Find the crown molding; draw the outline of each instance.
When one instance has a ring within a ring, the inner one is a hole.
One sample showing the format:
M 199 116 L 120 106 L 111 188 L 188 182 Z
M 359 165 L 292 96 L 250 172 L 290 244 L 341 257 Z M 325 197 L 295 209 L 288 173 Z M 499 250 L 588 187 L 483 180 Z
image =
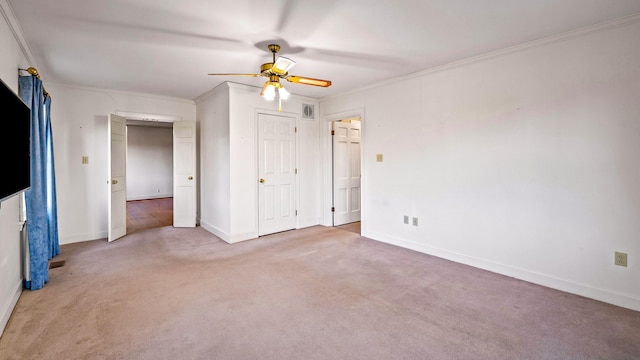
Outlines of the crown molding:
M 80 90 L 111 94 L 118 94 L 138 97 L 159 100 L 171 101 L 181 103 L 194 104 L 194 100 L 183 98 L 140 92 L 129 91 L 105 88 L 90 87 L 86 86 L 70 84 L 51 82 L 44 81 L 44 84 L 49 85 L 52 87 L 62 87 Z
M 23 34 L 22 28 L 19 23 L 11 6 L 7 0 L 0 0 L 0 11 L 15 39 L 19 46 L 22 53 L 30 65 L 36 68 L 38 68 L 33 55 L 31 51 L 30 47 Z
M 436 73 L 495 58 L 508 55 L 528 49 L 558 42 L 594 33 L 600 32 L 633 24 L 640 22 L 640 12 L 621 17 L 611 20 L 546 37 L 512 46 L 442 65 L 433 67 L 427 69 L 386 80 L 354 90 L 335 95 L 324 97 L 318 100 L 322 102 L 333 99 L 386 85 Z

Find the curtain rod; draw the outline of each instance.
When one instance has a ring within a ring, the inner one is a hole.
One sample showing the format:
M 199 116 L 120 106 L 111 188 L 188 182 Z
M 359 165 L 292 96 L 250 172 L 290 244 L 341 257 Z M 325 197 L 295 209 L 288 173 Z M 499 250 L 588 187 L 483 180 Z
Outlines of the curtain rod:
M 33 67 L 30 67 L 26 69 L 19 68 L 19 70 L 24 71 L 26 71 L 31 75 L 37 78 L 37 79 L 41 79 L 37 69 Z M 49 94 L 43 86 L 43 94 L 46 98 L 46 96 L 50 96 Z

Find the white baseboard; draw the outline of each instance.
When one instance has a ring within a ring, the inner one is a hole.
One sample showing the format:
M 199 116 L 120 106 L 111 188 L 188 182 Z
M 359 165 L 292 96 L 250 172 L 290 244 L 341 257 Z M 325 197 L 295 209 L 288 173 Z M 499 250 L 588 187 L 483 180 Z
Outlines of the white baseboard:
M 248 233 L 232 235 L 229 241 L 226 241 L 232 244 L 244 241 L 258 238 L 258 236 L 256 232 L 251 232 L 249 233 Z
M 211 233 L 215 235 L 227 243 L 231 244 L 247 240 L 254 239 L 258 237 L 256 233 L 252 232 L 251 233 L 239 234 L 231 235 L 225 232 L 214 226 L 200 220 L 200 226 Z
M 496 273 L 532 283 L 554 289 L 604 302 L 637 311 L 640 311 L 640 300 L 627 295 L 613 292 L 555 277 L 485 260 L 418 243 L 404 239 L 400 239 L 392 236 L 369 232 L 363 232 L 362 236 L 374 240 L 420 252 Z
M 80 234 L 69 236 L 59 237 L 59 244 L 62 245 L 80 242 L 95 240 L 102 239 L 106 239 L 108 236 L 108 232 L 99 232 L 101 233 L 85 234 Z
M 13 293 L 11 297 L 7 299 L 7 303 L 3 305 L 2 309 L 2 313 L 0 313 L 0 335 L 1 337 L 7 324 L 20 296 L 22 292 L 23 287 L 22 278 L 17 284 L 15 292 Z
M 208 224 L 208 223 L 201 220 L 200 221 L 200 226 L 204 229 L 208 231 L 221 239 L 226 242 L 229 242 L 230 237 L 229 234 L 212 225 Z

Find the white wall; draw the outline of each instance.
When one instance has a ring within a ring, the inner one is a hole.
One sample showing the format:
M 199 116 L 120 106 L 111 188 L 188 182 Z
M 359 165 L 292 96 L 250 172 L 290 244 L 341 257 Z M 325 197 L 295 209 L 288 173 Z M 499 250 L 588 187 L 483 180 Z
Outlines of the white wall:
M 210 170 L 212 177 L 218 177 L 218 182 L 227 181 L 211 193 L 202 193 L 203 210 L 200 225 L 231 243 L 258 237 L 258 228 L 257 207 L 258 203 L 257 180 L 257 113 L 283 114 L 297 118 L 298 184 L 298 228 L 319 224 L 321 191 L 320 184 L 320 169 L 318 119 L 302 120 L 302 103 L 309 103 L 318 106 L 317 100 L 293 95 L 283 103 L 282 113 L 277 111 L 277 102 L 268 102 L 259 96 L 260 88 L 231 83 L 225 83 L 198 99 L 198 120 L 201 124 L 201 164 L 203 173 Z M 228 193 L 229 200 L 218 203 L 225 206 L 217 208 L 215 213 L 205 211 L 204 203 Z M 222 224 L 223 219 L 228 226 L 225 230 L 214 224 Z M 208 152 L 206 143 L 216 147 L 215 151 Z M 203 192 L 207 185 L 203 174 Z M 225 119 L 223 110 L 228 108 L 228 115 Z M 293 84 L 289 90 L 294 91 Z
M 173 197 L 173 129 L 169 127 L 160 127 L 127 125 L 127 143 L 126 166 L 127 182 L 126 186 L 127 200 L 136 200 L 169 197 Z
M 230 183 L 229 168 L 231 161 L 229 154 L 229 93 L 226 84 L 222 84 L 196 99 L 196 121 L 199 133 L 200 153 L 200 226 L 228 242 L 231 225 L 229 211 L 231 198 L 229 194 Z
M 156 114 L 165 115 L 184 120 L 195 120 L 195 105 L 192 100 L 169 98 L 151 95 L 69 86 L 44 82 L 45 86 L 52 97 L 52 108 L 51 112 L 56 172 L 59 236 L 61 244 L 105 238 L 108 232 L 107 195 L 107 167 L 107 126 L 108 114 L 120 112 Z M 89 156 L 89 164 L 82 165 L 82 156 Z
M 321 100 L 321 109 L 325 123 L 335 113 L 364 108 L 366 113 L 363 123 L 363 236 L 402 246 L 555 288 L 638 310 L 640 306 L 640 203 L 640 100 L 640 23 L 632 23 L 564 37 L 493 54 L 342 96 Z M 614 250 L 629 253 L 629 267 L 614 266 Z M 419 227 L 403 224 L 403 215 L 419 217 Z M 375 162 L 376 154 L 384 154 L 384 162 Z
M 0 336 L 22 291 L 22 258 L 19 227 L 20 216 L 20 196 L 15 196 L 0 203 Z M 13 16 L 9 11 L 5 1 L 0 1 L 0 79 L 18 94 L 18 69 L 30 67 L 6 19 Z
M 199 134 L 200 154 L 199 170 L 200 176 L 200 202 L 199 211 L 200 217 L 199 221 L 201 226 L 224 240 L 228 241 L 230 230 L 230 197 L 229 193 L 230 185 L 229 168 L 231 160 L 229 154 L 229 95 L 226 84 L 222 84 L 196 99 L 197 125 Z

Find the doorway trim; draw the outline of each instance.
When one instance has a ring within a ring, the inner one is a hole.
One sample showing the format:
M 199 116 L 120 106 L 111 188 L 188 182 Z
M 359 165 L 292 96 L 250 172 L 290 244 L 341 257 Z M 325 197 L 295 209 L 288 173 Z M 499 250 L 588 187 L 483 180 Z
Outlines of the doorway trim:
M 127 121 L 131 120 L 134 121 L 142 121 L 152 123 L 171 123 L 171 127 L 173 130 L 173 123 L 178 121 L 182 121 L 184 119 L 180 116 L 176 116 L 170 115 L 147 113 L 131 112 L 126 111 L 116 110 L 113 114 L 123 117 Z M 198 200 L 196 196 L 195 210 L 197 214 L 198 204 Z M 196 163 L 196 172 L 194 175 L 198 179 L 198 168 Z M 108 227 L 111 228 L 111 220 L 108 220 Z M 111 159 L 106 166 L 111 167 Z M 171 174 L 174 179 L 175 184 L 175 174 Z M 196 227 L 198 223 L 197 215 L 196 218 Z M 195 156 L 197 160 L 197 147 Z M 126 136 L 125 138 L 125 145 L 126 143 Z M 172 159 L 174 155 L 172 152 Z M 174 226 L 173 221 L 172 222 L 172 226 Z M 196 140 L 197 142 L 197 135 Z M 171 160 L 174 161 L 175 159 Z M 126 127 L 126 121 L 125 124 Z M 125 147 L 126 150 L 126 144 Z M 125 157 L 126 160 L 126 154 Z
M 365 218 L 366 209 L 365 204 L 366 182 L 362 179 L 366 179 L 366 168 L 364 160 L 365 149 L 366 145 L 363 140 L 366 133 L 365 108 L 360 108 L 352 110 L 324 115 L 320 125 L 321 136 L 322 168 L 323 179 L 322 204 L 321 214 L 322 216 L 322 225 L 327 226 L 333 226 L 333 218 L 331 210 L 333 202 L 333 161 L 331 129 L 331 125 L 333 121 L 338 121 L 343 119 L 359 117 L 361 122 L 361 149 L 360 153 L 361 167 L 361 219 Z M 365 233 L 366 224 L 361 221 L 361 233 Z
M 180 121 L 184 119 L 179 116 L 166 115 L 160 114 L 145 113 L 131 112 L 116 110 L 115 114 L 123 117 L 128 120 L 136 120 L 154 122 L 168 122 L 172 123 L 175 121 Z
M 362 144 L 361 121 L 360 117 L 353 117 L 331 122 L 332 128 L 332 192 L 333 196 L 332 211 L 332 225 L 335 227 L 361 221 L 361 196 L 362 192 L 361 185 L 361 173 L 362 168 L 361 159 L 361 146 Z M 343 174 L 348 178 L 339 178 L 337 161 L 343 161 L 342 166 L 346 166 L 347 174 Z M 338 194 L 341 190 L 345 191 L 346 199 L 344 198 L 346 209 L 341 208 L 340 201 L 338 201 Z M 352 168 L 354 157 L 352 153 L 353 149 L 352 144 L 357 144 L 357 169 Z M 353 202 L 354 184 L 357 180 L 357 205 Z M 341 154 L 339 148 L 335 146 L 340 143 L 346 143 L 346 147 Z M 357 131 L 357 141 L 354 141 L 352 129 Z M 347 130 L 345 134 L 340 134 L 339 129 Z M 356 170 L 358 177 L 356 181 L 353 176 Z M 357 221 L 354 213 L 354 208 L 357 213 Z M 357 126 L 353 124 L 357 122 Z M 346 212 L 340 212 L 346 210 Z

